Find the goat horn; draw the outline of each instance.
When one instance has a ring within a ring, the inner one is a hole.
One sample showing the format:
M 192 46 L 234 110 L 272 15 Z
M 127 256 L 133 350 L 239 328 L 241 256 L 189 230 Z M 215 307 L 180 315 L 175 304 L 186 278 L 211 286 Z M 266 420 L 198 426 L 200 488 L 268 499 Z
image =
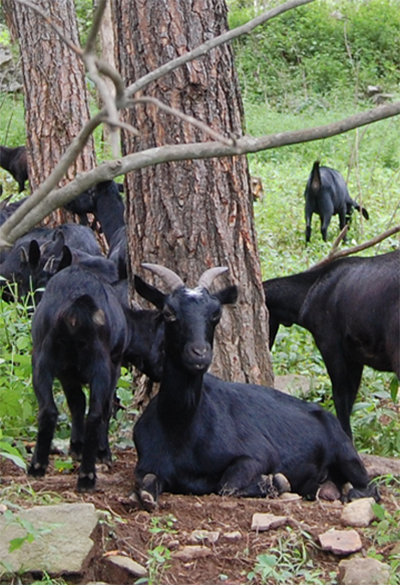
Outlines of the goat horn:
M 228 267 L 215 267 L 205 271 L 200 277 L 198 282 L 198 286 L 209 290 L 210 287 L 214 279 L 220 275 L 228 270 Z
M 171 270 L 165 267 L 154 264 L 147 263 L 143 263 L 142 267 L 153 272 L 155 274 L 162 278 L 165 284 L 170 287 L 171 291 L 172 292 L 181 287 L 184 287 L 185 285 L 182 279 L 175 273 Z

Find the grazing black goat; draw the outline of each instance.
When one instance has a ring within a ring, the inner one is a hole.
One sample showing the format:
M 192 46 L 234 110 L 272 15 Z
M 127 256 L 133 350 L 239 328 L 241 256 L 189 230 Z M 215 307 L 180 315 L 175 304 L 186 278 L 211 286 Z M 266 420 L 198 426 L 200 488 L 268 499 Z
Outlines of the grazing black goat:
M 108 440 L 108 428 L 116 386 L 122 362 L 132 362 L 157 380 L 162 370 L 162 347 L 157 346 L 152 355 L 153 343 L 159 343 L 158 327 L 164 327 L 157 311 L 132 311 L 122 305 L 99 267 L 90 269 L 77 265 L 64 268 L 51 279 L 37 308 L 32 321 L 33 350 L 32 355 L 33 387 L 39 404 L 38 433 L 34 454 L 28 471 L 30 475 L 41 477 L 45 474 L 49 459 L 49 453 L 58 415 L 52 392 L 53 380 L 58 377 L 63 388 L 71 414 L 72 422 L 70 449 L 71 455 L 81 461 L 77 485 L 77 491 L 94 490 L 96 478 L 95 459 L 108 464 L 112 461 Z M 81 387 L 87 383 L 90 393 L 88 413 L 85 420 L 85 396 Z
M 311 332 L 324 361 L 332 383 L 333 398 L 338 418 L 345 432 L 351 437 L 350 417 L 360 383 L 364 364 L 377 370 L 395 372 L 400 379 L 400 250 L 373 257 L 352 257 L 342 258 L 298 274 L 268 280 L 263 283 L 267 307 L 269 311 L 270 343 L 272 347 L 280 324 L 287 326 L 298 324 Z
M 320 166 L 319 161 L 315 161 L 306 186 L 305 193 L 306 242 L 310 242 L 311 232 L 311 224 L 312 216 L 315 212 L 320 218 L 321 222 L 321 232 L 323 240 L 327 242 L 327 230 L 333 215 L 339 215 L 339 225 L 341 230 L 349 223 L 353 208 L 357 209 L 367 220 L 369 217 L 368 212 L 350 197 L 346 184 L 342 176 L 338 171 L 328 167 Z
M 313 403 L 307 403 L 271 388 L 249 384 L 226 382 L 206 373 L 211 362 L 214 330 L 221 317 L 222 305 L 236 302 L 237 289 L 234 285 L 212 294 L 209 289 L 214 278 L 227 268 L 213 268 L 203 273 L 196 289 L 188 289 L 177 275 L 166 268 L 151 264 L 142 265 L 162 277 L 173 292 L 167 295 L 135 276 L 136 291 L 162 311 L 165 324 L 164 367 L 159 392 L 152 400 L 134 427 L 134 440 L 138 455 L 136 471 L 136 496 L 146 509 L 155 507 L 158 495 L 164 491 L 186 494 L 204 494 L 215 493 L 256 497 L 284 490 L 289 480 L 292 489 L 304 496 L 314 497 L 321 483 L 330 478 L 340 489 L 348 481 L 354 486 L 348 498 L 371 495 L 378 499 L 378 493 L 368 482 L 367 473 L 351 441 L 344 432 L 335 416 Z
M 28 172 L 26 148 L 22 146 L 14 148 L 10 148 L 5 146 L 0 146 L 0 166 L 11 174 L 18 183 L 19 187 L 19 193 L 25 190 L 25 183 L 28 178 Z

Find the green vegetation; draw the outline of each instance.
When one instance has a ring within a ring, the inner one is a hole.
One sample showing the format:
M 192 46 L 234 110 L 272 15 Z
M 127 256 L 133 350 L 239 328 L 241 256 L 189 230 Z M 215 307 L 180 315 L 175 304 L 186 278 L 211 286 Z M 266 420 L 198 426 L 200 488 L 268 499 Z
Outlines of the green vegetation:
M 377 0 L 349 2 L 328 0 L 316 2 L 278 17 L 233 44 L 245 106 L 247 132 L 255 136 L 325 124 L 373 106 L 367 85 L 379 85 L 382 91 L 399 97 L 400 69 L 400 0 Z M 331 222 L 328 243 L 322 242 L 316 217 L 310 245 L 306 247 L 304 241 L 304 187 L 314 159 L 338 169 L 348 181 L 350 194 L 365 206 L 370 214 L 369 222 L 354 213 L 347 246 L 365 241 L 399 222 L 400 190 L 400 119 L 393 118 L 334 138 L 266 151 L 249 156 L 251 173 L 262 180 L 265 195 L 254 206 L 263 278 L 300 272 L 327 254 L 338 231 L 336 217 Z M 24 455 L 23 439 L 34 439 L 37 407 L 31 386 L 29 316 L 26 307 L 0 302 L 0 398 L 1 438 L 0 455 L 9 457 L 11 445 Z M 397 386 L 393 376 L 366 368 L 352 421 L 358 449 L 383 455 L 396 455 L 400 447 L 400 435 L 396 397 Z M 329 376 L 309 333 L 295 326 L 290 329 L 281 328 L 273 352 L 275 374 L 297 373 L 309 377 L 311 391 L 307 398 L 317 400 L 333 411 Z M 0 95 L 0 142 L 13 146 L 24 143 L 25 137 L 22 95 Z M 253 2 L 246 0 L 229 0 L 230 27 L 242 24 L 254 15 Z M 57 438 L 66 450 L 69 420 L 62 395 L 58 392 L 57 399 L 61 412 Z M 90 18 L 91 3 L 81 0 L 76 4 L 83 38 Z M 118 391 L 128 409 L 131 400 L 129 372 L 125 371 Z M 366 254 L 388 251 L 398 245 L 398 239 L 393 236 Z M 0 179 L 6 196 L 15 191 L 15 183 L 0 169 Z M 124 444 L 120 431 L 124 424 L 124 413 L 120 413 L 112 428 L 119 443 Z M 8 33 L 0 20 L 0 40 L 8 43 Z M 67 459 L 59 464 L 66 469 L 72 463 Z M 101 153 L 100 137 L 96 136 L 97 146 Z
M 371 108 L 375 104 L 367 96 L 367 85 L 375 85 L 399 99 L 400 13 L 398 0 L 375 0 L 351 3 L 339 1 L 317 2 L 284 14 L 234 43 L 235 57 L 244 99 L 247 133 L 256 136 L 306 128 L 339 120 L 356 112 Z M 318 217 L 314 217 L 311 243 L 305 247 L 304 188 L 315 159 L 340 171 L 348 182 L 350 194 L 367 208 L 370 214 L 369 222 L 354 213 L 346 248 L 366 241 L 400 222 L 400 119 L 392 118 L 333 138 L 261 152 L 249 156 L 251 174 L 261 179 L 265 194 L 254 206 L 262 272 L 265 279 L 303 271 L 327 255 L 338 232 L 338 220 L 334 216 L 329 227 L 329 243 L 324 243 L 320 237 Z M 357 447 L 363 451 L 388 456 L 398 454 L 400 446 L 400 430 L 398 422 L 397 382 L 393 375 L 365 368 L 361 387 L 352 422 Z M 333 411 L 330 381 L 323 362 L 310 334 L 299 327 L 281 328 L 272 352 L 275 375 L 291 373 L 301 374 L 309 378 L 310 390 L 307 399 L 315 399 Z M 253 4 L 242 0 L 231 0 L 230 4 L 230 28 L 242 24 L 255 15 Z M 363 254 L 384 253 L 398 246 L 398 236 L 393 236 Z

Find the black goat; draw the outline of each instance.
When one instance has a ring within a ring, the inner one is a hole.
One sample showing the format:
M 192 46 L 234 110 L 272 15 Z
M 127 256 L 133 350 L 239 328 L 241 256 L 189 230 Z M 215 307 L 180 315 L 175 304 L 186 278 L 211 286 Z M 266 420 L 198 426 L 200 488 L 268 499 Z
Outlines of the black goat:
M 214 278 L 227 269 L 217 268 L 206 271 L 200 279 L 197 288 L 189 291 L 178 276 L 166 268 L 150 264 L 143 264 L 164 279 L 173 291 L 168 296 L 136 276 L 135 285 L 138 293 L 163 311 L 165 326 L 165 360 L 159 393 L 152 400 L 134 427 L 134 441 L 139 455 L 136 470 L 136 495 L 145 508 L 152 509 L 160 492 L 203 494 L 216 493 L 256 497 L 282 491 L 288 479 L 293 490 L 306 497 L 314 497 L 321 483 L 330 478 L 340 489 L 347 482 L 354 484 L 348 498 L 370 495 L 378 499 L 378 492 L 369 485 L 367 473 L 351 441 L 344 432 L 335 416 L 313 403 L 307 403 L 273 389 L 255 385 L 226 382 L 206 373 L 211 362 L 214 330 L 221 316 L 222 305 L 236 302 L 237 288 L 232 286 L 211 294 L 209 288 Z
M 299 274 L 267 280 L 263 283 L 267 307 L 269 311 L 270 337 L 271 349 L 280 324 L 287 326 L 298 324 L 311 332 L 324 361 L 332 382 L 333 398 L 338 418 L 345 432 L 351 437 L 350 417 L 360 383 L 364 365 L 383 371 L 394 371 L 400 378 L 400 318 L 399 314 L 400 294 L 400 250 L 385 254 L 366 258 L 355 257 L 339 259 Z
M 27 296 L 29 292 L 45 287 L 49 279 L 57 270 L 62 257 L 64 244 L 68 244 L 71 249 L 75 250 L 75 255 L 81 258 L 102 258 L 102 252 L 94 234 L 89 228 L 76 224 L 64 224 L 56 228 L 36 228 L 18 240 L 14 246 L 3 258 L 0 268 L 0 283 L 4 285 L 15 281 L 18 286 L 18 298 L 22 299 Z M 3 293 L 3 298 L 9 301 L 7 289 Z M 41 294 L 41 292 L 35 295 L 37 303 Z M 52 269 L 48 268 L 51 259 Z M 65 266 L 73 263 L 69 262 Z
M 306 242 L 310 242 L 312 214 L 316 213 L 320 217 L 321 223 L 321 232 L 323 240 L 327 242 L 327 230 L 333 215 L 339 215 L 339 225 L 341 230 L 349 223 L 353 208 L 357 209 L 367 220 L 369 217 L 368 212 L 350 197 L 346 184 L 342 176 L 338 171 L 328 167 L 323 166 L 319 167 L 319 161 L 315 161 L 306 186 L 305 193 Z
M 81 460 L 77 487 L 78 491 L 94 490 L 96 478 L 95 459 L 108 464 L 112 461 L 108 440 L 108 426 L 121 365 L 125 361 L 132 361 L 155 379 L 159 378 L 162 367 L 162 347 L 152 354 L 153 343 L 159 338 L 158 326 L 162 327 L 158 311 L 132 311 L 122 306 L 109 283 L 105 282 L 103 272 L 78 265 L 63 269 L 51 279 L 34 315 L 32 323 L 33 350 L 32 354 L 33 386 L 39 405 L 38 434 L 34 454 L 28 471 L 30 475 L 40 477 L 45 474 L 49 459 L 49 453 L 58 415 L 52 392 L 53 380 L 58 377 L 63 388 L 71 414 L 72 424 L 70 450 L 73 457 Z M 88 384 L 90 389 L 89 410 L 85 421 L 85 396 L 82 390 L 83 384 Z
M 109 245 L 111 238 L 117 229 L 124 225 L 124 203 L 120 193 L 123 187 L 114 181 L 106 181 L 89 188 L 64 206 L 67 210 L 78 215 L 81 223 L 86 223 L 86 214 L 90 213 L 94 215 L 99 223 Z
M 22 146 L 14 148 L 10 148 L 5 146 L 0 146 L 0 166 L 11 174 L 18 183 L 19 187 L 19 193 L 25 190 L 25 183 L 28 178 L 28 172 L 26 148 Z

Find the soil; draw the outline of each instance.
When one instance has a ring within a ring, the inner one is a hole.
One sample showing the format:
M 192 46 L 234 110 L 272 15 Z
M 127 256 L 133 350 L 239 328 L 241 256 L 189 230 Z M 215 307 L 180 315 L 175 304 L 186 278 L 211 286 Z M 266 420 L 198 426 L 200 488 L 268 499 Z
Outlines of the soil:
M 215 585 L 219 583 L 227 585 L 249 584 L 248 573 L 253 570 L 258 555 L 270 552 L 285 539 L 292 548 L 304 544 L 314 568 L 321 570 L 320 583 L 333 583 L 331 574 L 338 574 L 338 566 L 341 558 L 320 549 L 318 536 L 331 528 L 341 528 L 340 517 L 343 505 L 338 501 L 330 502 L 318 500 L 311 502 L 300 500 L 291 501 L 268 499 L 233 498 L 214 495 L 200 497 L 162 494 L 157 508 L 152 514 L 132 508 L 129 496 L 133 486 L 133 470 L 135 463 L 134 449 L 114 450 L 115 461 L 111 470 L 100 470 L 96 492 L 89 494 L 78 494 L 74 491 L 76 479 L 74 472 L 63 474 L 51 467 L 43 480 L 32 480 L 10 462 L 3 460 L 0 465 L 0 487 L 6 494 L 8 486 L 29 486 L 37 493 L 36 504 L 47 494 L 58 495 L 66 502 L 92 502 L 98 509 L 107 511 L 107 522 L 99 525 L 92 537 L 95 543 L 89 560 L 81 575 L 63 576 L 68 584 L 84 585 L 93 581 L 116 585 L 134 585 L 136 578 L 110 563 L 107 556 L 115 554 L 125 555 L 146 566 L 150 550 L 161 544 L 172 552 L 169 567 L 151 582 L 164 585 Z M 175 552 L 192 543 L 190 536 L 193 530 L 217 531 L 221 534 L 215 544 L 205 543 L 207 556 L 185 560 L 174 557 Z M 257 512 L 288 516 L 290 520 L 285 526 L 265 532 L 251 531 L 252 515 Z M 390 543 L 380 548 L 373 540 L 374 528 L 358 529 L 364 548 L 359 554 L 365 555 L 372 546 L 386 559 L 395 544 Z M 382 505 L 392 514 L 399 508 L 390 487 L 381 487 Z M 33 505 L 23 496 L 24 490 L 13 490 L 12 500 L 15 504 L 19 494 L 22 507 Z M 291 584 L 304 583 L 304 577 L 290 579 Z M 173 533 L 164 521 L 172 520 Z M 165 526 L 166 530 L 158 532 L 154 528 Z M 238 533 L 235 538 L 228 538 L 232 532 Z M 23 582 L 32 583 L 31 578 Z M 260 579 L 252 583 L 262 583 Z

